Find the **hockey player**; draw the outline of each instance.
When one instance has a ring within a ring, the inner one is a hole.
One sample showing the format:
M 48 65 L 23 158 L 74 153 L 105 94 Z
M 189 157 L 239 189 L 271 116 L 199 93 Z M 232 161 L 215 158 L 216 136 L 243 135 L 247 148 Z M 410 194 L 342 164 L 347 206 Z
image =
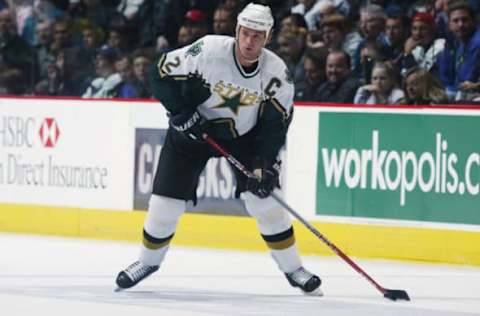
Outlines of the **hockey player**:
M 292 118 L 294 87 L 286 66 L 278 56 L 264 48 L 270 36 L 274 21 L 269 7 L 250 3 L 242 10 L 237 19 L 236 38 L 226 36 L 208 35 L 185 47 L 169 52 L 161 57 L 151 76 L 154 95 L 161 101 L 170 114 L 170 125 L 159 160 L 143 231 L 143 242 L 138 260 L 119 273 L 116 282 L 119 289 L 129 288 L 159 269 L 176 229 L 177 221 L 184 211 L 188 200 L 196 201 L 196 190 L 199 176 L 209 158 L 219 156 L 202 138 L 203 132 L 215 139 L 262 180 L 248 179 L 234 168 L 237 184 L 237 197 L 242 196 L 248 212 L 256 219 L 261 235 L 270 249 L 273 258 L 292 286 L 300 288 L 305 293 L 320 295 L 320 278 L 303 268 L 297 249 L 290 217 L 269 194 L 279 186 L 279 162 L 277 158 L 280 149 L 284 145 L 288 126 Z

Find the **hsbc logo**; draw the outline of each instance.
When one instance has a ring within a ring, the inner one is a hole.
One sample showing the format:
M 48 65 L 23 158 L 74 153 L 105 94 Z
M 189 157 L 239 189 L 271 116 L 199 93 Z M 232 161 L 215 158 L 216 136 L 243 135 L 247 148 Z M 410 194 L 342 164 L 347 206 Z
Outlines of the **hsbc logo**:
M 52 148 L 56 146 L 60 133 L 59 127 L 57 121 L 53 118 L 45 118 L 42 122 L 40 126 L 39 132 L 40 140 L 44 148 Z

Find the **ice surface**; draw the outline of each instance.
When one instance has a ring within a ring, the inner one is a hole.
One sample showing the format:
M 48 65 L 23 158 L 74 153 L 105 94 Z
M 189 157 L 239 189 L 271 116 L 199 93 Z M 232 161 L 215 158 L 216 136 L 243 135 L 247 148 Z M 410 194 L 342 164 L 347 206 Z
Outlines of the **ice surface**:
M 386 300 L 374 287 L 338 257 L 303 256 L 306 268 L 320 275 L 323 281 L 322 289 L 326 296 L 320 298 L 301 295 L 298 290 L 290 287 L 267 253 L 230 251 L 182 247 L 173 245 L 161 270 L 134 288 L 123 292 L 114 292 L 114 280 L 118 271 L 136 260 L 139 246 L 131 243 L 5 234 L 0 234 L 0 314 L 7 316 L 23 315 L 76 316 L 113 315 L 117 316 L 240 315 L 333 315 L 337 316 L 408 315 L 429 316 L 460 315 L 480 315 L 480 268 L 448 265 L 418 264 L 389 261 L 369 260 L 355 260 L 359 265 L 380 284 L 386 288 L 406 290 L 411 298 L 411 302 Z

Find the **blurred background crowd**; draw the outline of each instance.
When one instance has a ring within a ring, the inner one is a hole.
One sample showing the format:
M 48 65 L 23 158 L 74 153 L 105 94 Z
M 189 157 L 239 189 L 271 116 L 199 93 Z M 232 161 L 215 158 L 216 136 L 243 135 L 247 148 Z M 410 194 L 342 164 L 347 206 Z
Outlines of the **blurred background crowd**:
M 335 103 L 432 105 L 437 104 L 480 104 L 480 27 L 477 16 L 480 12 L 480 0 L 265 0 L 253 2 L 269 5 L 275 17 L 275 29 L 268 47 L 279 55 L 286 63 L 295 81 L 295 100 Z M 249 1 L 237 0 L 0 0 L 0 95 L 78 96 L 88 98 L 152 98 L 147 76 L 149 69 L 162 53 L 186 45 L 207 34 L 235 35 L 236 15 Z

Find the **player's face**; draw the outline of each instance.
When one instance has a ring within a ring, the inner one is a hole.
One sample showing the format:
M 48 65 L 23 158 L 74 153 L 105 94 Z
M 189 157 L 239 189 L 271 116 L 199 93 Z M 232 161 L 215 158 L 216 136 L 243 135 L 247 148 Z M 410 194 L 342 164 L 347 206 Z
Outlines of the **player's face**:
M 266 39 L 266 32 L 254 30 L 246 27 L 240 26 L 238 37 L 238 46 L 237 48 L 239 51 L 238 57 L 240 62 L 243 66 L 247 66 L 251 64 L 257 60 L 265 43 Z

